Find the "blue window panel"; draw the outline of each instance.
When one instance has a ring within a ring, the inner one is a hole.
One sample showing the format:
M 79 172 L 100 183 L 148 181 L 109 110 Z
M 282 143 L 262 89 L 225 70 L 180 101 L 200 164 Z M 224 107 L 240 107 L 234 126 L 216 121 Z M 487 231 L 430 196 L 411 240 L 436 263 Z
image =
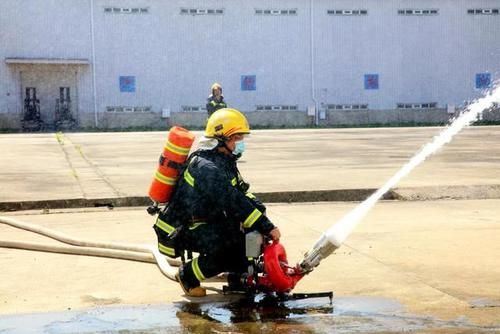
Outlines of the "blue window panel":
M 491 74 L 489 73 L 477 73 L 476 76 L 475 81 L 476 89 L 482 89 L 491 88 Z
M 120 76 L 119 78 L 119 82 L 120 92 L 135 92 L 136 89 L 135 84 L 135 76 Z
M 379 89 L 379 75 L 377 74 L 365 74 L 364 77 L 364 89 L 367 90 L 375 89 Z
M 255 91 L 256 89 L 256 75 L 242 75 L 241 78 L 241 90 L 244 91 Z

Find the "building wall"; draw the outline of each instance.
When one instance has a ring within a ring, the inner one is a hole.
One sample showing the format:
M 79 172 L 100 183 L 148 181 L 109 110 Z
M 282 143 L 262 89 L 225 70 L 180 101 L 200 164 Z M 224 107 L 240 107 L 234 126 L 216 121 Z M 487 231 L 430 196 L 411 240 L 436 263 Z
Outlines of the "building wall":
M 99 126 L 106 127 L 148 126 L 158 120 L 163 109 L 179 112 L 183 106 L 204 106 L 210 85 L 216 81 L 222 83 L 228 104 L 247 112 L 254 111 L 257 105 L 293 105 L 303 112 L 291 118 L 281 111 L 254 118 L 264 126 L 280 126 L 284 119 L 294 126 L 301 122 L 307 125 L 311 121 L 304 111 L 315 102 L 320 109 L 329 104 L 367 104 L 369 110 L 360 112 L 328 111 L 328 119 L 346 119 L 351 124 L 366 118 L 359 116 L 365 113 L 376 119 L 400 119 L 401 111 L 395 110 L 397 103 L 437 103 L 442 110 L 449 103 L 458 106 L 481 95 L 481 91 L 475 88 L 475 74 L 488 72 L 493 81 L 500 76 L 500 15 L 468 15 L 467 8 L 500 8 L 499 0 L 287 0 L 257 0 L 253 1 L 215 0 L 201 2 L 192 0 L 94 0 L 95 63 L 93 65 L 90 0 L 67 1 L 63 0 L 19 0 L 0 2 L 0 127 L 5 128 L 17 124 L 22 108 L 22 78 L 44 72 L 50 85 L 56 87 L 60 80 L 57 73 L 66 73 L 75 84 L 79 124 L 83 127 Z M 7 65 L 4 59 L 10 57 L 88 59 L 91 64 L 78 66 L 44 65 Z M 134 116 L 130 113 L 119 115 L 106 111 L 108 107 L 147 107 L 149 112 Z M 181 15 L 181 9 L 224 9 L 224 15 Z M 398 9 L 438 9 L 440 14 L 417 16 L 398 15 Z M 256 91 L 243 91 L 240 86 L 241 75 L 256 75 Z M 135 92 L 120 92 L 119 76 L 135 77 Z M 106 8 L 148 8 L 145 14 L 117 14 L 104 12 Z M 296 15 L 255 15 L 255 9 L 296 10 Z M 365 74 L 378 74 L 378 89 L 364 89 Z M 367 15 L 328 15 L 327 10 L 361 10 L 367 10 Z M 412 113 L 419 119 L 436 120 L 431 110 L 405 111 L 405 115 Z M 97 115 L 95 116 L 91 66 L 95 66 Z M 388 111 L 392 116 L 381 117 Z
M 58 96 L 59 86 L 71 86 L 71 98 L 79 104 L 74 105 L 75 114 L 91 111 L 91 95 L 89 95 L 89 83 L 91 85 L 90 66 L 30 64 L 13 65 L 4 63 L 6 58 L 35 58 L 72 59 L 89 59 L 91 55 L 91 48 L 89 22 L 90 14 L 88 1 L 75 1 L 53 0 L 42 1 L 26 0 L 17 1 L 1 1 L 0 6 L 0 95 L 0 128 L 19 128 L 21 115 L 23 109 L 24 87 L 37 86 L 37 96 L 43 106 L 41 111 L 43 119 L 48 122 L 53 122 L 54 116 L 55 100 Z

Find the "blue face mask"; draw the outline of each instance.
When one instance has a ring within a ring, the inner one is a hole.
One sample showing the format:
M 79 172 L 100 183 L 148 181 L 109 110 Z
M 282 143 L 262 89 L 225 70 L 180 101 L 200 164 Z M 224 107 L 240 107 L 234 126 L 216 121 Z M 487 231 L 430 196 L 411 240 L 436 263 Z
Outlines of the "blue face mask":
M 232 150 L 232 154 L 237 156 L 241 156 L 245 150 L 245 142 L 242 140 L 235 142 L 235 147 L 233 151 Z

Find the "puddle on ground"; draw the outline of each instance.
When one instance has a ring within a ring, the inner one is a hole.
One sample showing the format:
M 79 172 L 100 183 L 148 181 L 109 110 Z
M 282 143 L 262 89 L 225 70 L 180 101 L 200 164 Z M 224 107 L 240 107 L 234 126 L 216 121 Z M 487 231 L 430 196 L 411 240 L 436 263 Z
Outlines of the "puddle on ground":
M 496 328 L 477 327 L 469 324 L 464 317 L 453 321 L 442 321 L 427 317 L 418 316 L 406 313 L 402 305 L 393 300 L 373 297 L 340 297 L 334 299 L 331 305 L 328 298 L 316 298 L 280 302 L 258 299 L 253 303 L 240 298 L 228 298 L 228 301 L 212 301 L 200 303 L 187 301 L 166 305 L 114 306 L 102 306 L 89 310 L 0 316 L 0 334 L 8 334 L 48 333 L 55 334 L 80 333 L 164 333 L 173 334 L 198 333 L 225 334 L 234 333 L 270 333 L 274 334 L 289 333 L 373 333 L 429 332 L 427 330 L 459 330 L 459 333 L 492 333 L 500 331 L 500 327 Z

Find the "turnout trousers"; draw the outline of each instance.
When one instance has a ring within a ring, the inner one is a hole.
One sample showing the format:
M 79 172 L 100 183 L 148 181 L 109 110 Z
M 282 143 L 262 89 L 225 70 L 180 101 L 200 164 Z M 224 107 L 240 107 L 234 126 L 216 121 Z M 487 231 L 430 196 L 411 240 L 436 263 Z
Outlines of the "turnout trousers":
M 185 263 L 181 268 L 183 281 L 191 288 L 199 286 L 201 281 L 214 276 L 223 272 L 242 273 L 247 270 L 247 260 L 245 254 L 245 237 L 244 232 L 237 227 L 231 226 L 236 224 L 225 223 L 218 224 L 198 223 L 186 229 L 185 233 L 182 238 L 183 248 L 189 250 L 199 253 L 199 256 Z

